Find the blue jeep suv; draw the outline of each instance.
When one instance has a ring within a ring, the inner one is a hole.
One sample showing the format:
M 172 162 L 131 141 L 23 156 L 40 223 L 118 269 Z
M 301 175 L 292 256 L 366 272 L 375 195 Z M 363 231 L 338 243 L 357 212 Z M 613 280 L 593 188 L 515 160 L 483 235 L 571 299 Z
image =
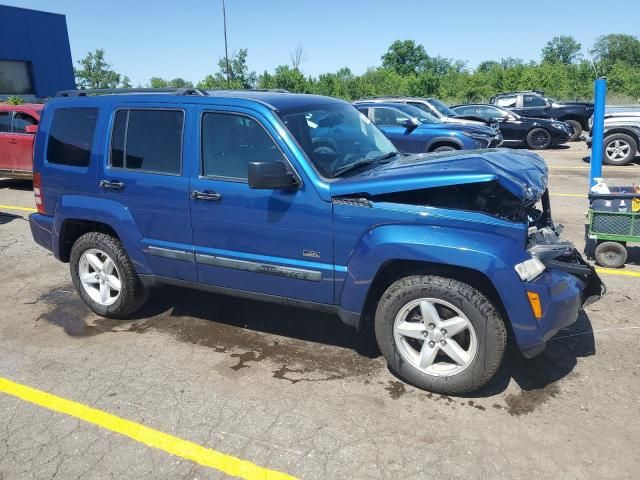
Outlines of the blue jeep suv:
M 401 152 L 410 153 L 420 153 L 491 148 L 500 146 L 502 139 L 500 132 L 488 126 L 479 124 L 473 125 L 446 123 L 432 115 L 414 106 L 402 103 L 366 102 L 361 101 L 354 104 L 358 110 L 374 122 Z
M 353 328 L 374 330 L 379 347 L 393 372 L 412 384 L 435 392 L 458 393 L 477 389 L 493 376 L 502 360 L 509 335 L 528 358 L 540 352 L 551 335 L 574 322 L 581 307 L 602 295 L 604 286 L 571 244 L 560 237 L 551 219 L 545 162 L 533 153 L 498 150 L 426 155 L 401 155 L 372 121 L 347 102 L 328 97 L 253 91 L 206 91 L 185 89 L 168 92 L 66 92 L 46 104 L 35 143 L 34 190 L 38 212 L 29 217 L 33 238 L 69 266 L 71 277 L 80 297 L 97 315 L 125 319 L 146 301 L 151 286 L 168 284 L 333 312 Z

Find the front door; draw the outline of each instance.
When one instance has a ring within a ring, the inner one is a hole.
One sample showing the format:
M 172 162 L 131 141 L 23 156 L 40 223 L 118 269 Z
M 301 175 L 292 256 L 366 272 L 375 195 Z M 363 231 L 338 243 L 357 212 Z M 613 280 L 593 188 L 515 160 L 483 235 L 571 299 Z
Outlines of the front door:
M 250 110 L 232 112 L 221 107 L 213 111 L 204 107 L 199 111 L 197 148 L 193 150 L 195 159 L 191 182 L 191 210 L 195 253 L 199 282 L 209 285 L 322 303 L 332 303 L 334 279 L 331 204 L 322 200 L 312 186 L 300 182 L 299 188 L 288 190 L 251 190 L 247 183 L 249 161 L 281 161 L 296 173 L 286 156 L 290 154 L 273 126 L 265 118 Z
M 403 153 L 424 153 L 424 145 L 419 142 L 415 135 L 412 135 L 413 131 L 406 128 L 403 124 L 410 117 L 397 110 L 385 107 L 371 107 L 372 115 L 372 120 L 385 135 L 386 137 L 390 139 L 396 148 Z
M 98 172 L 98 183 L 102 197 L 121 205 L 113 210 L 119 214 L 123 206 L 133 219 L 134 225 L 128 225 L 127 219 L 120 219 L 120 223 L 130 228 L 129 237 L 140 235 L 137 239 L 154 274 L 167 277 L 191 281 L 196 281 L 196 271 L 193 252 L 189 196 L 189 178 L 183 163 L 183 152 L 186 143 L 185 128 L 188 110 L 151 104 L 140 106 L 124 104 L 112 113 L 109 148 L 105 154 L 106 160 L 102 170 Z

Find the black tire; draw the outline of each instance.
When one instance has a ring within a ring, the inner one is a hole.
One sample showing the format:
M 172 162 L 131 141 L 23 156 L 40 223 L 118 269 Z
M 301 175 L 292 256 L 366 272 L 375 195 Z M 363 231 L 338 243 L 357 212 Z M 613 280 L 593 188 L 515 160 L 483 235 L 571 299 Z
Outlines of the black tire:
M 505 350 L 507 335 L 504 323 L 497 310 L 485 295 L 469 285 L 447 277 L 426 275 L 405 277 L 392 284 L 385 292 L 379 302 L 375 316 L 375 333 L 378 345 L 392 371 L 402 379 L 419 388 L 442 394 L 460 394 L 478 389 L 491 379 L 500 366 Z M 473 327 L 477 340 L 477 348 L 474 356 L 463 370 L 453 375 L 433 375 L 422 371 L 404 358 L 394 338 L 394 325 L 397 315 L 411 302 L 422 298 L 437 299 L 453 305 L 465 315 Z
M 628 255 L 626 247 L 620 243 L 612 241 L 606 241 L 601 243 L 596 247 L 595 254 L 596 262 L 603 267 L 608 268 L 618 268 L 624 265 L 627 259 L 627 255 Z
M 70 257 L 70 272 L 75 287 L 83 301 L 97 314 L 104 317 L 116 319 L 124 319 L 137 310 L 145 303 L 148 297 L 148 291 L 143 287 L 127 254 L 119 240 L 107 234 L 96 232 L 90 232 L 79 237 L 72 247 Z M 80 260 L 84 252 L 91 249 L 97 249 L 107 254 L 113 261 L 118 271 L 121 288 L 119 297 L 113 304 L 105 306 L 93 300 L 85 290 L 80 280 Z
M 610 165 L 617 165 L 619 166 L 628 164 L 635 158 L 639 147 L 633 137 L 622 133 L 616 133 L 609 136 L 605 137 L 603 144 L 603 163 Z
M 432 152 L 437 153 L 442 152 L 446 152 L 459 150 L 459 149 L 453 146 L 449 145 L 442 145 L 444 146 L 440 146 L 432 150 Z
M 536 150 L 542 150 L 546 149 L 550 147 L 552 143 L 552 136 L 549 131 L 544 128 L 538 127 L 529 131 L 525 139 L 526 144 L 529 149 Z
M 575 120 L 565 120 L 564 122 L 570 125 L 571 126 L 573 131 L 571 136 L 569 140 L 570 142 L 577 141 L 579 140 L 583 132 L 583 128 L 581 123 L 579 121 Z

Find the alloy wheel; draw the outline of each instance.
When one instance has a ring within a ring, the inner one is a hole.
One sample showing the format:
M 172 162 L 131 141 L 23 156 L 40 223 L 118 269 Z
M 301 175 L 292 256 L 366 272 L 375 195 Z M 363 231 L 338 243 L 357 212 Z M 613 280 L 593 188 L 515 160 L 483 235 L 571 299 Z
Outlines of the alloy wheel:
M 397 350 L 404 360 L 423 373 L 435 376 L 450 376 L 459 374 L 467 368 L 475 358 L 478 347 L 477 337 L 472 324 L 465 314 L 455 306 L 441 299 L 429 298 L 421 298 L 409 302 L 400 310 L 395 319 L 393 329 L 394 339 Z
M 617 139 L 607 145 L 606 150 L 606 154 L 609 159 L 613 161 L 617 161 L 625 159 L 629 154 L 631 150 L 631 145 L 627 142 L 621 139 Z
M 122 287 L 120 274 L 116 265 L 112 258 L 102 250 L 96 249 L 89 249 L 83 253 L 79 261 L 79 276 L 80 282 L 84 290 L 94 302 L 104 306 L 112 305 L 119 299 Z

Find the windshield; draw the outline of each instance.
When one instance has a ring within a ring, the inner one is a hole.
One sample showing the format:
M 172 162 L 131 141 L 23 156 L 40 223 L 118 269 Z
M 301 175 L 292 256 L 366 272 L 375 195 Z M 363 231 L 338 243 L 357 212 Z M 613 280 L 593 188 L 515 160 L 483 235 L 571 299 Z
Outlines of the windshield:
M 439 111 L 442 115 L 451 117 L 455 117 L 457 115 L 455 111 L 453 111 L 450 107 L 446 105 L 442 102 L 434 98 L 429 98 L 428 100 L 435 109 Z
M 369 161 L 373 163 L 379 159 L 387 158 L 391 154 L 396 154 L 397 150 L 393 145 L 371 121 L 354 107 L 347 104 L 330 104 L 326 105 L 316 105 L 281 111 L 279 114 L 285 125 L 297 141 L 321 175 L 327 178 L 334 178 L 346 166 L 362 161 Z
M 418 119 L 422 123 L 442 123 L 439 119 L 427 112 L 414 106 L 403 104 L 397 104 L 399 105 L 394 105 L 394 107 L 411 116 Z

